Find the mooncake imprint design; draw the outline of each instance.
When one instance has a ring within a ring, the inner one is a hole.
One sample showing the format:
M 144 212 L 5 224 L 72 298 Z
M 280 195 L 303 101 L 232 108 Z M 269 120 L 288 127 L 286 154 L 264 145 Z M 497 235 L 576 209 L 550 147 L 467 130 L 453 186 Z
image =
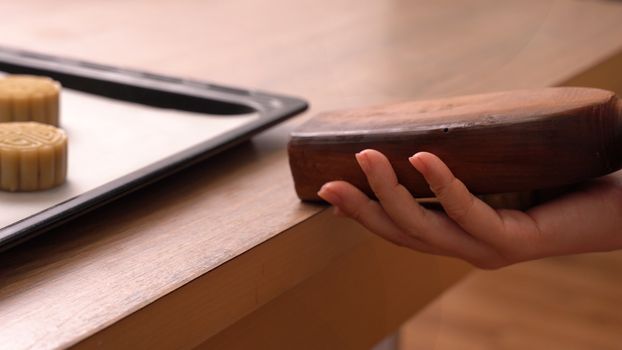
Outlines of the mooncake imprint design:
M 23 121 L 34 121 L 59 126 L 59 99 L 61 87 L 59 83 L 51 79 L 46 77 L 23 75 L 9 75 L 4 77 L 0 77 L 0 122 Z
M 47 189 L 60 185 L 65 181 L 67 168 L 67 138 L 64 131 L 56 127 L 35 122 L 13 122 L 11 123 L 0 123 L 0 189 L 7 191 L 31 191 Z

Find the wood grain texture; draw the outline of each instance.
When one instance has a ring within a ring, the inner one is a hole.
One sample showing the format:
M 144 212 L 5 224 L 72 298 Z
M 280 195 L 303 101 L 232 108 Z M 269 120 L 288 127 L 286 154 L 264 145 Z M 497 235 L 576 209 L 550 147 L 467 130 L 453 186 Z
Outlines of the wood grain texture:
M 369 237 L 369 232 L 357 232 L 353 234 L 371 238 L 335 260 L 331 267 L 320 271 L 272 301 L 201 344 L 197 349 L 289 349 L 294 348 L 302 350 L 329 349 L 370 349 L 384 337 L 398 328 L 406 317 L 420 310 L 437 297 L 440 291 L 446 289 L 472 268 L 459 260 L 440 257 L 431 257 L 404 249 L 397 249 L 391 244 L 376 237 Z M 408 266 L 408 273 L 394 266 Z M 336 222 L 347 221 L 338 218 Z
M 419 151 L 432 152 L 444 160 L 457 177 L 475 194 L 509 193 L 564 186 L 607 174 L 622 168 L 622 102 L 613 92 L 590 88 L 558 87 L 463 96 L 341 111 L 326 112 L 312 118 L 293 132 L 288 147 L 289 160 L 298 196 L 304 200 L 320 200 L 317 193 L 324 183 L 334 180 L 346 180 L 373 197 L 373 192 L 369 186 L 353 155 L 365 149 L 375 149 L 386 155 L 396 171 L 399 182 L 415 195 L 421 197 L 433 197 L 428 185 L 407 159 Z
M 408 100 L 553 85 L 591 67 L 622 47 L 622 7 L 617 2 L 516 0 L 500 2 L 492 0 L 446 1 L 393 1 L 365 2 L 342 0 L 328 2 L 271 0 L 267 1 L 154 1 L 96 2 L 68 0 L 61 6 L 54 2 L 28 0 L 1 4 L 3 19 L 0 40 L 2 44 L 115 65 L 128 66 L 169 74 L 291 93 L 311 100 L 311 115 L 321 111 Z M 165 340 L 170 334 L 166 318 L 183 319 L 186 309 L 177 307 L 175 293 L 188 296 L 184 305 L 201 304 L 201 293 L 186 292 L 194 280 L 201 284 L 226 283 L 215 268 L 232 263 L 260 244 L 272 245 L 277 234 L 289 236 L 288 245 L 276 245 L 281 269 L 286 270 L 304 255 L 314 260 L 312 266 L 330 268 L 335 256 L 345 254 L 353 248 L 330 233 L 311 245 L 295 233 L 324 208 L 300 203 L 294 192 L 285 149 L 289 132 L 306 118 L 302 117 L 255 137 L 254 141 L 194 167 L 52 231 L 42 237 L 0 256 L 0 343 L 11 348 L 58 348 L 73 345 L 125 320 L 142 326 L 140 333 L 124 327 L 124 337 L 145 334 Z M 283 294 L 316 270 L 286 274 L 279 284 L 266 279 L 261 299 L 234 306 L 215 294 L 211 330 L 201 323 L 204 318 L 186 318 L 186 345 L 204 341 L 202 333 L 223 329 Z M 240 268 L 228 276 L 241 295 L 253 295 L 254 284 L 245 284 L 258 270 Z M 133 317 L 153 309 L 159 317 L 148 323 L 134 323 Z M 336 246 L 334 255 L 306 254 Z M 268 255 L 255 255 L 257 265 Z
M 489 349 L 517 350 L 527 348 L 536 350 L 559 349 L 588 350 L 594 349 L 617 350 L 622 343 L 622 317 L 619 311 L 619 301 L 622 296 L 622 281 L 619 277 L 622 272 L 622 252 L 612 252 L 605 254 L 591 254 L 554 258 L 531 262 L 492 272 L 475 272 L 408 322 L 401 328 L 398 349 L 476 350 Z

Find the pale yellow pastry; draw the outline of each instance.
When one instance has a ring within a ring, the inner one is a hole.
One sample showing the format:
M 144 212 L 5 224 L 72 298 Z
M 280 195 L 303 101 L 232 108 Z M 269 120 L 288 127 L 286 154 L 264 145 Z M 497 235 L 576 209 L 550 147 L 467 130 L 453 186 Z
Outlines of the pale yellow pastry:
M 9 75 L 4 77 L 0 77 L 0 122 L 21 121 L 35 121 L 52 125 L 59 126 L 59 99 L 61 87 L 59 83 L 51 79 L 46 77 L 23 75 Z
M 67 138 L 64 131 L 53 126 L 35 122 L 11 122 L 9 123 L 0 123 L 0 189 L 7 191 L 31 191 L 47 189 L 60 185 L 65 181 L 67 169 Z

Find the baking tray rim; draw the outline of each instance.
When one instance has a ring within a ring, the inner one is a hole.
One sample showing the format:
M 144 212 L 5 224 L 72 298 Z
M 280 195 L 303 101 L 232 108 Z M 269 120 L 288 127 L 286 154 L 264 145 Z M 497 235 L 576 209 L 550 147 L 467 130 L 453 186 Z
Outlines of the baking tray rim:
M 233 129 L 184 150 L 57 204 L 7 226 L 0 228 L 0 252 L 5 251 L 60 225 L 78 217 L 181 170 L 224 151 L 285 120 L 308 109 L 308 103 L 302 98 L 254 90 L 248 90 L 200 81 L 167 76 L 148 72 L 115 67 L 6 48 L 0 46 L 0 71 L 8 73 L 46 75 L 58 80 L 64 85 L 62 77 L 68 74 L 74 79 L 110 79 L 114 83 L 120 82 L 129 88 L 135 86 L 167 92 L 185 93 L 194 92 L 194 97 L 222 99 L 227 103 L 234 103 L 251 107 L 259 116 Z M 96 69 L 109 70 L 107 75 L 101 76 Z M 41 61 L 51 60 L 54 64 L 41 66 Z M 180 85 L 181 89 L 175 89 L 175 85 Z

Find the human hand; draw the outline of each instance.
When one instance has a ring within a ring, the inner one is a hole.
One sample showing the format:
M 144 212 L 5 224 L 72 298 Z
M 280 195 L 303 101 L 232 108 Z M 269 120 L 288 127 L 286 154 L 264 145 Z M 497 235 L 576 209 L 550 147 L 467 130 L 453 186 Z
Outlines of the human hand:
M 591 182 L 578 190 L 525 211 L 504 209 L 496 210 L 469 192 L 463 183 L 457 179 L 440 159 L 431 153 L 419 152 L 409 159 L 412 165 L 423 175 L 445 212 L 423 208 L 398 181 L 388 159 L 377 150 L 364 150 L 355 156 L 378 200 L 372 200 L 354 186 L 344 181 L 336 181 L 325 184 L 317 194 L 335 207 L 336 213 L 353 218 L 371 231 L 396 244 L 426 253 L 462 258 L 480 268 L 493 269 L 519 262 L 551 256 L 600 251 L 608 251 L 622 248 L 622 172 L 618 172 Z

